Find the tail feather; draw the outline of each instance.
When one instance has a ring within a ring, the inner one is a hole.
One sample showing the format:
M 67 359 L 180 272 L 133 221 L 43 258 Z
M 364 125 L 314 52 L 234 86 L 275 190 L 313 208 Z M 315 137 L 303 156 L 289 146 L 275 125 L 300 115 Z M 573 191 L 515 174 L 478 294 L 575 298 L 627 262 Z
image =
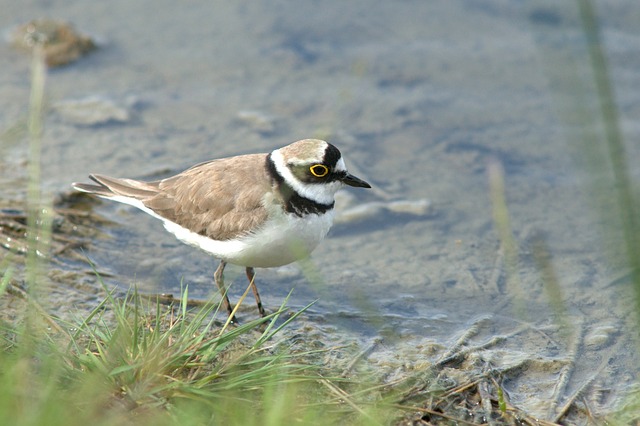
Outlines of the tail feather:
M 144 200 L 154 196 L 158 193 L 157 187 L 152 183 L 143 182 L 130 179 L 126 179 L 114 178 L 101 175 L 93 174 L 88 177 L 99 185 L 80 183 L 73 183 L 72 186 L 79 191 L 96 195 L 101 197 L 110 198 L 116 196 L 122 196 L 140 200 Z
M 87 193 L 103 197 L 108 197 L 115 195 L 108 187 L 90 184 L 73 182 L 72 187 L 81 192 Z

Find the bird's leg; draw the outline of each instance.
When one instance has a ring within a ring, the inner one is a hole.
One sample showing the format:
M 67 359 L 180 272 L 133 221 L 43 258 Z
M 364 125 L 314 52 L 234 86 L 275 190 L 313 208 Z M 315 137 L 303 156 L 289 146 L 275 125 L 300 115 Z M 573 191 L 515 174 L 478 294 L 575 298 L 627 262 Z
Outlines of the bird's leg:
M 250 267 L 246 267 L 246 275 L 249 281 L 256 300 L 256 302 L 261 318 L 266 316 L 257 287 L 254 280 L 255 276 L 254 268 Z
M 223 301 L 224 306 L 231 316 L 233 310 L 227 295 L 226 287 L 225 287 L 223 274 L 226 263 L 223 259 L 219 265 L 214 274 L 214 279 L 220 291 Z M 231 322 L 236 322 L 235 316 L 233 317 Z

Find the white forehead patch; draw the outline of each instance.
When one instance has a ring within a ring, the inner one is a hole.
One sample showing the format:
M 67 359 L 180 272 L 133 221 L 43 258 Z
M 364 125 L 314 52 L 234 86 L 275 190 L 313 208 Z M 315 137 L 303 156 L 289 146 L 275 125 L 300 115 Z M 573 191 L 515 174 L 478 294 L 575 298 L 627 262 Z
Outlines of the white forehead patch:
M 337 171 L 342 171 L 346 172 L 347 170 L 345 163 L 343 159 L 344 158 L 340 158 L 336 164 L 335 169 Z

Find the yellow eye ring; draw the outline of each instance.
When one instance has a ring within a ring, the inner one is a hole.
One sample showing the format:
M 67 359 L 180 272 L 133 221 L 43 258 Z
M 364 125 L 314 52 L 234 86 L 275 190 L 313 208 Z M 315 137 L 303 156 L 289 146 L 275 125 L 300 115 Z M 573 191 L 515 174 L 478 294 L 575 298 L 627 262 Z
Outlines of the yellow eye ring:
M 329 169 L 325 165 L 319 164 L 315 164 L 309 168 L 310 171 L 313 176 L 320 178 L 324 177 L 329 173 Z

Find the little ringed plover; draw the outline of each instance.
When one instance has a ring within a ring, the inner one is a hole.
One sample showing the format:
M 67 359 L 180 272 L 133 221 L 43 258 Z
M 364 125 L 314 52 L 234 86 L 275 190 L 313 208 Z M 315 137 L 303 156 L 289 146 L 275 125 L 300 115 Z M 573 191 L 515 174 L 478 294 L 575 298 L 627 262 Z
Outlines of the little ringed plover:
M 93 174 L 89 176 L 96 184 L 72 183 L 73 187 L 80 191 L 133 206 L 161 220 L 165 228 L 183 242 L 199 248 L 221 260 L 213 277 L 220 290 L 226 310 L 231 314 L 232 307 L 226 294 L 223 274 L 226 263 L 244 266 L 261 316 L 266 315 L 254 280 L 254 267 L 275 267 L 285 265 L 307 257 L 327 234 L 333 222 L 336 191 L 345 186 L 372 188 L 367 182 L 348 173 L 340 151 L 333 145 L 322 140 L 304 139 L 275 150 L 268 154 L 251 154 L 213 160 L 196 165 L 172 177 L 149 182 Z

